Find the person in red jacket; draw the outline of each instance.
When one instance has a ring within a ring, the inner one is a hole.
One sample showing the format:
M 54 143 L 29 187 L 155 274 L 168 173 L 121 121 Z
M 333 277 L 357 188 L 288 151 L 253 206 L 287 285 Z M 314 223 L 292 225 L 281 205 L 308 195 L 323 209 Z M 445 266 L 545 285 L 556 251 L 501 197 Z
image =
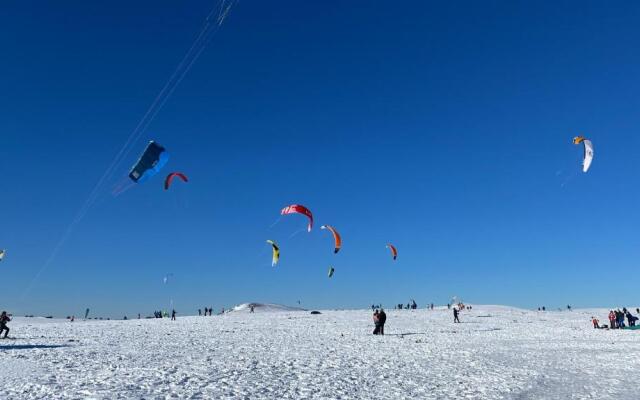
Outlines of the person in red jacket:
M 610 310 L 610 312 L 608 316 L 608 318 L 610 322 L 610 327 L 611 329 L 615 329 L 616 327 L 616 316 L 613 310 Z
M 600 328 L 599 325 L 599 320 L 594 317 L 592 317 L 592 322 L 594 329 L 598 329 Z

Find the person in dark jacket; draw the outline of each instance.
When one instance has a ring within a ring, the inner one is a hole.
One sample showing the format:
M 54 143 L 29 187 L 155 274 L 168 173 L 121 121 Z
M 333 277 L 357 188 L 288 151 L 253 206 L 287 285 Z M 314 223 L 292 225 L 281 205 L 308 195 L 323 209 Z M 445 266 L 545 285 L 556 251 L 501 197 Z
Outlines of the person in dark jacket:
M 626 317 L 628 322 L 628 326 L 630 327 L 635 326 L 635 322 L 638 318 L 634 316 L 628 311 L 627 310 Z
M 5 333 L 3 338 L 7 338 L 10 329 L 6 326 L 7 322 L 11 321 L 6 311 L 2 311 L 1 315 L 0 316 L 0 336 L 4 330 Z
M 453 311 L 454 319 L 454 323 L 460 323 L 459 317 L 459 313 L 458 309 L 454 307 Z
M 379 316 L 379 320 L 380 328 L 379 333 L 382 335 L 384 335 L 384 326 L 386 322 L 386 314 L 383 309 L 380 309 Z
M 616 319 L 617 327 L 620 329 L 625 327 L 624 320 L 624 313 L 618 309 L 615 313 L 616 315 Z
M 176 320 L 176 312 L 174 308 L 172 311 L 171 318 L 171 320 L 174 321 Z

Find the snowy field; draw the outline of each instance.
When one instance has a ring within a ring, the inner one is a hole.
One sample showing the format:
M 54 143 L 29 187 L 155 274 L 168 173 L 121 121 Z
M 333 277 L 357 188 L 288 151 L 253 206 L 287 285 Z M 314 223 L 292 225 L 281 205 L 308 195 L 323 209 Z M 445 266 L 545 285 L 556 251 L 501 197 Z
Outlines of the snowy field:
M 235 311 L 222 316 L 118 321 L 67 321 L 17 317 L 9 325 L 15 340 L 0 341 L 2 362 L 0 398 L 5 399 L 221 399 L 615 399 L 640 399 L 640 331 L 594 330 L 589 323 L 592 314 L 605 323 L 608 310 L 577 310 L 570 312 L 536 312 L 496 306 L 477 306 L 461 314 L 462 324 L 453 324 L 451 312 L 446 310 L 389 310 L 385 336 L 372 336 L 371 311 L 324 311 L 319 316 L 303 311 L 263 312 Z

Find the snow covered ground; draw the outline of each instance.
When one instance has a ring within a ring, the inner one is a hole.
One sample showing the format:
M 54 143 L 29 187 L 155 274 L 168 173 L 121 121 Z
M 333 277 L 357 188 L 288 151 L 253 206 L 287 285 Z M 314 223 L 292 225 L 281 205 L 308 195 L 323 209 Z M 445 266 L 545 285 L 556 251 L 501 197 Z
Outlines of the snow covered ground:
M 385 336 L 372 336 L 371 311 L 322 311 L 322 315 L 312 315 L 307 311 L 278 311 L 276 306 L 251 314 L 245 307 L 221 316 L 119 321 L 64 321 L 17 318 L 9 324 L 14 340 L 1 341 L 0 399 L 154 399 L 177 398 L 208 399 L 232 398 L 247 399 L 639 399 L 640 394 L 636 385 L 640 375 L 640 331 L 593 330 L 589 318 L 594 315 L 605 321 L 608 310 L 577 310 L 570 312 L 535 312 L 497 306 L 477 306 L 461 314 L 462 324 L 453 324 L 451 312 L 446 310 L 389 310 Z

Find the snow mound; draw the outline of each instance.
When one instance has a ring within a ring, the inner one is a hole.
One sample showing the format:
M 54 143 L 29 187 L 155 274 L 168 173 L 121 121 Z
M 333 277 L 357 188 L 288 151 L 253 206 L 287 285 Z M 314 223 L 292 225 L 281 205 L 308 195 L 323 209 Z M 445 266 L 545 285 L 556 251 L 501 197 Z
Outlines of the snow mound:
M 281 312 L 302 311 L 306 311 L 305 309 L 298 307 L 294 307 L 275 304 L 251 303 L 243 303 L 232 308 L 229 312 L 249 312 L 252 305 L 254 308 L 254 312 Z

